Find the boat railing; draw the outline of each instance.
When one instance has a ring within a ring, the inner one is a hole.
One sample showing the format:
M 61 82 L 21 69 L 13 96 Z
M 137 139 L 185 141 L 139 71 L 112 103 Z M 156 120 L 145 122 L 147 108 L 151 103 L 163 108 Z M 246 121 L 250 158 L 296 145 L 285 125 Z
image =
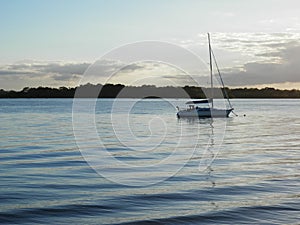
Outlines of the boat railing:
M 196 109 L 197 110 L 206 110 L 211 108 L 209 107 L 201 107 L 197 105 L 187 105 L 186 108 L 181 108 L 178 106 L 176 106 L 177 110 L 180 111 L 192 111 Z

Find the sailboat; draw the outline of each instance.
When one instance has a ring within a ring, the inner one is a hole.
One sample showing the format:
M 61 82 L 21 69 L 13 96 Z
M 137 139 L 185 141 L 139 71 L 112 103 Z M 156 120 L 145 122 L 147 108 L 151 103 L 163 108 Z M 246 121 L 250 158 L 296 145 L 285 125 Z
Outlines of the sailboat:
M 210 75 L 211 91 L 211 95 L 209 99 L 199 100 L 190 101 L 186 102 L 187 108 L 182 110 L 180 110 L 178 106 L 177 109 L 178 109 L 177 116 L 178 118 L 187 117 L 209 118 L 220 117 L 229 117 L 230 114 L 233 110 L 233 108 L 226 91 L 224 83 L 220 73 L 220 71 L 216 62 L 216 59 L 212 50 L 210 36 L 209 32 L 208 34 L 208 40 L 210 68 Z M 212 60 L 213 58 L 215 63 L 222 85 L 224 94 L 228 102 L 228 107 L 225 109 L 219 109 L 214 107 L 214 97 L 213 76 L 213 64 Z M 207 105 L 203 107 L 203 104 Z

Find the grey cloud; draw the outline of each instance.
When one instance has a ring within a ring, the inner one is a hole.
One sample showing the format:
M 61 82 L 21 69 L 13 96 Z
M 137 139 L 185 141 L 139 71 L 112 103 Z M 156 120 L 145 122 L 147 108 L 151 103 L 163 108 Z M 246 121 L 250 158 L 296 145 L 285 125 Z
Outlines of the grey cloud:
M 70 63 L 66 64 L 56 64 L 38 65 L 33 65 L 33 67 L 40 69 L 41 72 L 45 72 L 63 74 L 77 74 L 82 75 L 88 67 L 91 64 L 85 63 L 77 63 L 79 64 L 71 63 L 73 64 Z
M 68 81 L 76 79 L 79 79 L 80 77 L 80 75 L 72 74 L 56 74 L 51 76 L 54 80 L 59 81 Z
M 30 69 L 30 65 L 24 64 L 12 64 L 7 67 L 11 70 L 22 70 L 26 69 L 26 70 Z
M 7 65 L 0 69 L 0 74 L 6 74 L 4 75 L 13 74 L 36 74 L 47 73 L 68 74 L 76 74 L 80 75 L 83 74 L 90 64 L 86 63 L 70 63 L 64 64 L 54 63 L 42 64 L 38 64 L 34 63 L 36 64 L 15 64 Z
M 139 65 L 135 64 L 132 64 L 128 65 L 122 68 L 123 73 L 124 71 L 128 72 L 137 70 L 146 68 L 140 64 Z
M 113 60 L 109 60 L 105 59 L 106 60 L 99 60 L 97 61 L 88 68 L 85 74 L 85 75 L 87 79 L 90 77 L 106 77 L 112 73 L 125 66 L 126 65 L 121 62 Z
M 238 52 L 242 54 L 252 55 L 254 57 L 264 57 L 264 54 L 271 52 L 276 52 L 281 50 L 287 47 L 288 45 L 293 46 L 298 45 L 300 36 L 299 33 L 235 33 L 229 34 L 223 33 L 219 33 L 214 36 L 213 43 L 215 47 L 221 49 L 225 50 Z
M 33 82 L 38 80 L 41 82 L 40 85 L 48 85 L 51 80 L 56 83 L 61 82 L 61 85 L 67 85 L 71 82 L 78 80 L 90 64 L 88 63 L 68 63 L 50 62 L 50 63 L 35 61 L 31 61 L 29 62 L 24 62 L 13 64 L 0 66 L 0 75 L 2 80 L 1 83 L 1 87 L 5 87 L 8 85 L 12 86 L 12 80 L 16 81 L 15 82 L 14 86 L 21 86 L 22 83 L 27 82 Z M 44 82 L 49 82 L 46 84 L 42 83 Z M 23 85 L 29 85 L 28 83 Z
M 30 75 L 36 73 L 33 71 L 22 71 L 16 70 L 4 69 L 0 69 L 0 75 Z
M 300 43 L 292 43 L 295 45 L 291 45 L 291 43 L 281 45 L 285 46 L 281 51 L 266 53 L 265 52 L 264 56 L 269 57 L 276 57 L 280 59 L 280 62 L 276 63 L 266 63 L 258 62 L 248 63 L 243 66 L 243 71 L 239 71 L 235 72 L 234 71 L 225 73 L 224 76 L 228 85 L 237 86 L 241 86 L 263 84 L 267 84 L 289 82 L 300 82 L 300 61 L 299 57 L 300 53 Z
M 88 68 L 86 75 L 86 76 L 97 77 L 107 77 L 114 74 L 116 72 L 126 73 L 130 73 L 135 72 L 139 70 L 150 70 L 161 65 L 158 64 L 153 62 L 140 62 L 129 64 L 128 65 L 120 61 L 103 59 L 105 60 L 99 60 L 95 62 L 92 66 Z
M 78 82 L 81 76 L 82 75 L 74 74 L 60 74 L 54 73 L 34 72 L 36 73 L 30 72 L 23 72 L 23 73 L 19 71 L 10 71 L 10 73 L 7 73 L 0 76 L 0 88 L 7 89 L 7 90 L 11 89 L 18 90 L 16 89 L 21 89 L 26 86 L 36 86 L 34 87 L 41 86 L 73 86 L 77 85 Z

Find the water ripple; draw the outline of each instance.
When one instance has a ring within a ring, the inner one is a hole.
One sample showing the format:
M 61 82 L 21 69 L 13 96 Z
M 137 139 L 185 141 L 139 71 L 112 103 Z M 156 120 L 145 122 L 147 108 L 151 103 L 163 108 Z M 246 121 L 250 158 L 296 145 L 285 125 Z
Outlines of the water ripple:
M 294 224 L 300 221 L 300 138 L 300 103 L 296 100 L 234 100 L 233 102 L 239 114 L 248 116 L 228 118 L 225 137 L 217 155 L 212 151 L 217 157 L 206 170 L 199 170 L 199 163 L 203 156 L 201 151 L 209 144 L 209 133 L 211 128 L 206 121 L 199 122 L 201 130 L 195 129 L 195 121 L 177 121 L 173 109 L 157 100 L 148 100 L 141 103 L 134 118 L 134 130 L 145 141 L 151 130 L 144 130 L 139 124 L 144 126 L 149 113 L 153 115 L 163 115 L 168 123 L 169 134 L 160 148 L 155 151 L 142 151 L 152 143 L 135 143 L 135 150 L 120 144 L 112 134 L 108 113 L 112 103 L 111 99 L 102 100 L 103 105 L 97 109 L 97 127 L 108 152 L 123 162 L 140 164 L 153 162 L 165 157 L 169 154 L 180 136 L 177 126 L 181 126 L 190 131 L 182 145 L 182 158 L 186 157 L 183 152 L 189 148 L 189 141 L 198 131 L 201 141 L 195 154 L 179 172 L 163 182 L 153 185 L 138 188 L 121 185 L 108 180 L 95 172 L 84 159 L 75 142 L 72 127 L 72 99 L 67 99 L 9 100 L 1 99 L 0 103 L 1 131 L 0 140 L 0 224 L 7 224 L 124 224 Z M 97 139 L 85 140 L 89 148 L 97 148 Z M 111 170 L 119 171 L 123 168 L 111 164 Z M 151 131 L 155 133 L 156 124 L 152 124 Z M 132 139 L 123 139 L 128 144 L 132 144 Z M 179 104 L 181 100 L 169 100 Z M 148 113 L 140 113 L 146 107 Z M 163 176 L 157 172 L 156 177 Z

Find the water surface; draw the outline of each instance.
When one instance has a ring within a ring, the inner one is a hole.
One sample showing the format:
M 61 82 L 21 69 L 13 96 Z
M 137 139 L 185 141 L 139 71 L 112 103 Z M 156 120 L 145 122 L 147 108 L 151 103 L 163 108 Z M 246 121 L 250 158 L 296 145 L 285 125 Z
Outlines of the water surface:
M 180 149 L 181 159 L 185 158 L 184 151 L 189 152 L 196 137 L 200 140 L 195 153 L 177 174 L 161 182 L 149 186 L 128 186 L 117 183 L 98 174 L 84 159 L 75 141 L 72 123 L 72 99 L 0 99 L 0 106 L 0 201 L 0 222 L 10 224 L 44 224 L 48 223 L 57 224 L 71 223 L 76 224 L 247 224 L 294 224 L 300 221 L 300 104 L 299 100 L 283 99 L 234 99 L 233 103 L 239 116 L 226 119 L 226 130 L 223 142 L 219 149 L 210 149 L 210 145 L 219 145 L 222 133 L 218 127 L 219 120 L 215 121 L 214 140 L 211 139 L 212 128 L 209 121 L 197 121 L 177 120 L 175 108 L 168 101 L 156 100 L 144 100 L 135 105 L 131 113 L 130 122 L 133 134 L 137 139 L 133 140 L 124 127 L 120 126 L 118 130 L 121 140 L 117 140 L 110 122 L 110 111 L 114 100 L 101 100 L 97 103 L 95 120 L 98 133 L 107 149 L 118 159 L 127 163 L 140 164 L 150 164 L 168 156 L 180 138 L 179 131 L 184 130 L 185 135 Z M 211 163 L 206 169 L 199 164 L 203 155 L 201 149 L 211 153 Z M 162 143 L 155 151 L 151 150 L 154 142 L 148 140 L 154 140 Z M 165 177 L 162 173 L 151 173 L 152 178 Z M 121 110 L 116 113 L 116 118 L 119 122 L 123 115 Z M 134 147 L 134 151 L 124 147 L 124 143 Z M 175 104 L 182 104 L 181 100 L 169 100 Z M 116 165 L 110 169 L 121 169 Z M 164 122 L 168 127 L 165 131 Z M 134 100 L 123 100 L 129 102 Z

